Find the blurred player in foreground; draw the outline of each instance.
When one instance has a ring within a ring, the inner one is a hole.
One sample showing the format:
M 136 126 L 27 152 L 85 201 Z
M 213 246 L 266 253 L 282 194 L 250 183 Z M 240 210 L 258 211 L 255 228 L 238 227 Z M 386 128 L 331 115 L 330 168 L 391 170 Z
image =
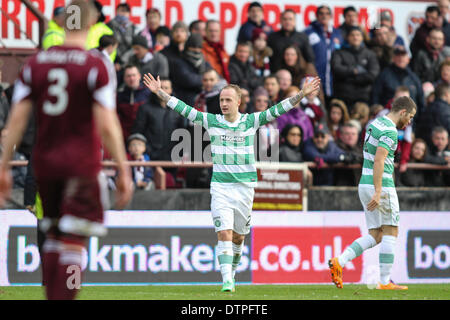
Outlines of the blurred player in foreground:
M 144 76 L 144 84 L 171 108 L 194 123 L 202 125 L 209 133 L 211 140 L 211 149 L 213 164 L 213 173 L 211 181 L 211 207 L 212 217 L 218 237 L 218 243 L 217 250 L 223 282 L 222 292 L 235 292 L 235 272 L 241 258 L 245 235 L 249 233 L 254 191 L 257 181 L 254 152 L 254 137 L 257 129 L 287 112 L 300 102 L 304 96 L 319 92 L 320 79 L 316 77 L 306 81 L 301 91 L 294 96 L 283 101 L 262 112 L 258 112 L 250 114 L 241 114 L 238 109 L 241 102 L 241 89 L 235 85 L 227 85 L 221 90 L 219 104 L 223 115 L 218 115 L 200 112 L 162 90 L 160 78 L 155 79 L 150 73 Z
M 66 38 L 64 44 L 38 53 L 30 58 L 23 68 L 15 85 L 12 111 L 7 126 L 9 131 L 3 146 L 3 152 L 0 162 L 0 205 L 4 205 L 11 190 L 11 178 L 9 162 L 15 146 L 20 142 L 30 114 L 36 111 L 38 128 L 33 158 L 37 187 L 42 199 L 44 215 L 41 226 L 46 235 L 44 246 L 43 273 L 43 280 L 46 285 L 46 295 L 48 299 L 74 299 L 81 283 L 81 271 L 82 255 L 87 237 L 94 236 L 104 236 L 107 231 L 103 223 L 106 189 L 100 178 L 101 164 L 101 141 L 117 162 L 119 172 L 117 187 L 116 206 L 123 209 L 132 196 L 132 186 L 130 170 L 126 162 L 126 154 L 121 130 L 115 109 L 115 93 L 116 89 L 114 70 L 103 59 L 100 54 L 90 53 L 84 50 L 89 27 L 95 20 L 95 10 L 89 2 L 81 0 L 75 0 L 67 7 L 65 20 Z
M 409 287 L 394 284 L 390 279 L 391 271 L 394 260 L 395 247 L 398 233 L 399 215 L 399 205 L 393 177 L 394 169 L 394 155 L 398 142 L 398 136 L 397 129 L 404 129 L 411 121 L 416 113 L 417 107 L 413 100 L 408 97 L 400 97 L 394 101 L 390 112 L 385 116 L 379 117 L 370 124 L 366 133 L 363 151 L 364 159 L 361 177 L 358 188 L 359 197 L 365 212 L 366 222 L 369 234 L 357 239 L 338 257 L 332 258 L 329 262 L 332 280 L 338 288 L 343 288 L 342 270 L 346 263 L 361 255 L 364 251 L 381 243 L 379 255 L 380 281 L 376 289 L 393 290 L 405 290 Z

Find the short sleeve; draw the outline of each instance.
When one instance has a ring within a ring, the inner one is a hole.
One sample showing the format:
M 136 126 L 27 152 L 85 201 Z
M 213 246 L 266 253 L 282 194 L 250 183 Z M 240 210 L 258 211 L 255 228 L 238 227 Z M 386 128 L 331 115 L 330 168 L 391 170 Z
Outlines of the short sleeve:
M 386 149 L 389 151 L 395 151 L 397 146 L 397 132 L 393 130 L 391 131 L 387 131 L 383 132 L 379 139 L 379 141 L 378 146 Z
M 108 109 L 116 109 L 116 88 L 117 86 L 115 73 L 112 65 L 110 62 L 100 58 L 97 58 L 95 62 L 89 71 L 88 76 L 88 84 L 89 88 L 93 93 L 93 97 L 95 101 L 104 107 Z
M 22 69 L 17 80 L 15 81 L 12 102 L 13 105 L 18 103 L 21 101 L 31 98 L 32 94 L 32 72 L 31 63 L 27 62 Z

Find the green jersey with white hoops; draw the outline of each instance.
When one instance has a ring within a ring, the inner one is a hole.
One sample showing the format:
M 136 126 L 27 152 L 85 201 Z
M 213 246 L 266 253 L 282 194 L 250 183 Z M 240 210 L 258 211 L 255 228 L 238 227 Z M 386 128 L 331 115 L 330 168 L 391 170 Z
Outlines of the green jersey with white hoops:
M 384 164 L 384 171 L 382 177 L 382 187 L 387 187 L 391 188 L 395 186 L 393 178 L 394 166 L 394 154 L 397 148 L 398 138 L 398 132 L 396 126 L 392 120 L 385 116 L 376 119 L 370 124 L 366 132 L 364 145 L 363 149 L 364 159 L 361 178 L 359 184 L 362 185 L 367 185 L 374 186 L 373 177 L 374 158 L 376 153 L 377 147 L 382 147 L 389 151 Z
M 211 141 L 211 150 L 213 166 L 213 172 L 211 184 L 215 184 L 226 185 L 236 183 L 243 184 L 251 187 L 255 187 L 257 182 L 257 173 L 255 165 L 254 148 L 254 140 L 255 134 L 258 128 L 272 121 L 293 108 L 288 98 L 281 102 L 262 112 L 257 112 L 249 114 L 239 114 L 239 118 L 233 123 L 227 121 L 223 115 L 219 115 L 201 112 L 189 106 L 182 101 L 172 96 L 167 105 L 180 114 L 197 124 L 201 125 L 208 131 Z

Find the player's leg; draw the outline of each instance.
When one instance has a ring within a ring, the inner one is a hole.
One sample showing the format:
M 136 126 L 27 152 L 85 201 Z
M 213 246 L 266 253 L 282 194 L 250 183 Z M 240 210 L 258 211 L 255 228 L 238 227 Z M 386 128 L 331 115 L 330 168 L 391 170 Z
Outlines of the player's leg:
M 385 196 L 381 198 L 379 207 L 384 213 L 382 216 L 382 237 L 380 246 L 379 257 L 380 278 L 380 282 L 376 289 L 395 290 L 405 290 L 409 287 L 394 284 L 391 280 L 391 272 L 394 261 L 395 253 L 395 248 L 398 234 L 399 214 L 399 207 L 398 198 L 395 189 L 385 191 Z
M 364 251 L 373 247 L 381 241 L 377 241 L 378 238 L 380 240 L 381 228 L 377 229 L 370 229 L 368 234 L 361 237 L 353 241 L 353 243 L 346 248 L 338 258 L 338 262 L 343 269 L 347 263 L 352 260 L 360 256 Z
M 220 266 L 221 276 L 222 274 L 223 286 L 222 291 L 231 291 L 232 287 L 232 272 L 233 250 L 232 242 L 233 226 L 233 210 L 231 206 L 232 196 L 231 198 L 225 189 L 217 187 L 211 187 L 211 213 L 216 233 L 218 238 L 217 251 L 217 255 Z
M 242 235 L 233 231 L 232 242 L 233 253 L 232 270 L 232 278 L 235 279 L 235 276 L 238 265 L 239 265 L 242 254 L 244 243 L 245 235 Z
M 343 288 L 343 269 L 348 262 L 361 255 L 364 251 L 373 247 L 379 243 L 381 238 L 381 218 L 378 210 L 368 211 L 366 207 L 372 196 L 373 189 L 363 187 L 359 187 L 358 190 L 359 197 L 365 211 L 366 223 L 369 230 L 369 233 L 357 239 L 342 252 L 342 254 L 329 260 L 329 266 L 331 273 L 332 280 L 338 288 Z
M 383 232 L 382 239 L 380 247 L 379 256 L 380 279 L 380 283 L 383 285 L 389 284 L 391 271 L 394 260 L 395 252 L 395 248 L 398 231 L 398 228 L 395 226 L 389 226 L 385 225 L 382 226 Z
M 86 240 L 88 237 L 93 236 L 101 237 L 106 235 L 107 230 L 103 223 L 103 216 L 106 203 L 106 182 L 100 174 L 98 177 L 77 177 L 68 179 L 64 187 L 63 193 L 64 195 L 61 208 L 62 216 L 58 224 L 58 228 L 61 233 L 62 249 L 58 263 L 58 271 L 57 275 L 58 281 L 55 291 L 58 299 L 74 299 L 80 288 L 82 277 L 82 258 Z
M 382 225 L 383 234 L 380 247 L 379 258 L 380 278 L 380 282 L 377 287 L 377 289 L 390 290 L 406 290 L 409 288 L 406 286 L 398 285 L 394 283 L 391 279 L 391 275 L 392 267 L 394 262 L 395 254 L 395 248 L 397 240 L 398 232 L 398 227 L 396 226 Z
M 62 198 L 63 183 L 58 181 L 47 181 L 37 180 L 37 186 L 41 196 L 44 215 L 39 224 L 40 231 L 45 234 L 45 240 L 42 246 L 42 253 L 43 257 L 42 262 L 42 281 L 45 285 L 46 295 L 48 299 L 53 299 L 54 287 L 57 280 L 55 276 L 62 247 L 59 237 L 58 223 L 60 216 L 60 209 Z
M 100 182 L 95 176 L 91 178 L 71 178 L 65 181 L 59 188 L 58 198 L 60 217 L 58 220 L 53 220 L 48 239 L 44 245 L 44 250 L 46 253 L 44 261 L 45 265 L 49 264 L 52 268 L 44 268 L 47 281 L 47 299 L 74 299 L 80 288 L 82 280 L 82 271 L 81 273 L 83 251 L 85 247 L 85 241 L 90 236 L 104 236 L 106 233 L 106 229 L 103 224 L 103 213 L 104 209 L 102 201 Z M 44 214 L 47 215 L 47 208 L 45 204 L 44 195 L 39 187 L 43 200 L 44 208 Z
M 241 258 L 244 245 L 244 240 L 246 235 L 250 233 L 251 221 L 251 215 L 253 203 L 254 194 L 254 190 L 255 189 L 243 186 L 241 187 L 236 187 L 235 200 L 236 205 L 234 209 L 233 243 L 233 279 L 235 279 L 235 274 Z
M 85 247 L 86 237 L 72 234 L 67 234 L 63 233 L 58 236 L 60 248 L 60 253 L 55 270 L 55 274 L 53 276 L 55 280 L 49 293 L 48 300 L 74 300 L 81 286 L 82 278 L 82 262 L 83 250 Z
M 230 292 L 234 291 L 233 277 L 232 272 L 233 252 L 232 237 L 233 237 L 231 228 L 226 230 L 222 230 L 217 232 L 218 238 L 217 252 L 223 283 L 222 292 Z

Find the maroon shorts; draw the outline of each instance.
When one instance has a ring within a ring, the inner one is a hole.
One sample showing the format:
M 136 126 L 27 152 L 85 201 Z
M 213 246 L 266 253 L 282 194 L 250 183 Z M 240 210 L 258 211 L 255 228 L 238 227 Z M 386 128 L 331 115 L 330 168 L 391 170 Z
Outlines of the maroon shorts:
M 42 200 L 44 218 L 42 222 L 44 231 L 48 230 L 51 227 L 56 227 L 59 232 L 84 236 L 101 236 L 106 234 L 106 229 L 103 225 L 104 205 L 104 199 L 107 192 L 105 189 L 107 185 L 98 177 L 93 178 L 81 177 L 72 177 L 67 179 L 55 180 L 37 179 L 37 188 Z

